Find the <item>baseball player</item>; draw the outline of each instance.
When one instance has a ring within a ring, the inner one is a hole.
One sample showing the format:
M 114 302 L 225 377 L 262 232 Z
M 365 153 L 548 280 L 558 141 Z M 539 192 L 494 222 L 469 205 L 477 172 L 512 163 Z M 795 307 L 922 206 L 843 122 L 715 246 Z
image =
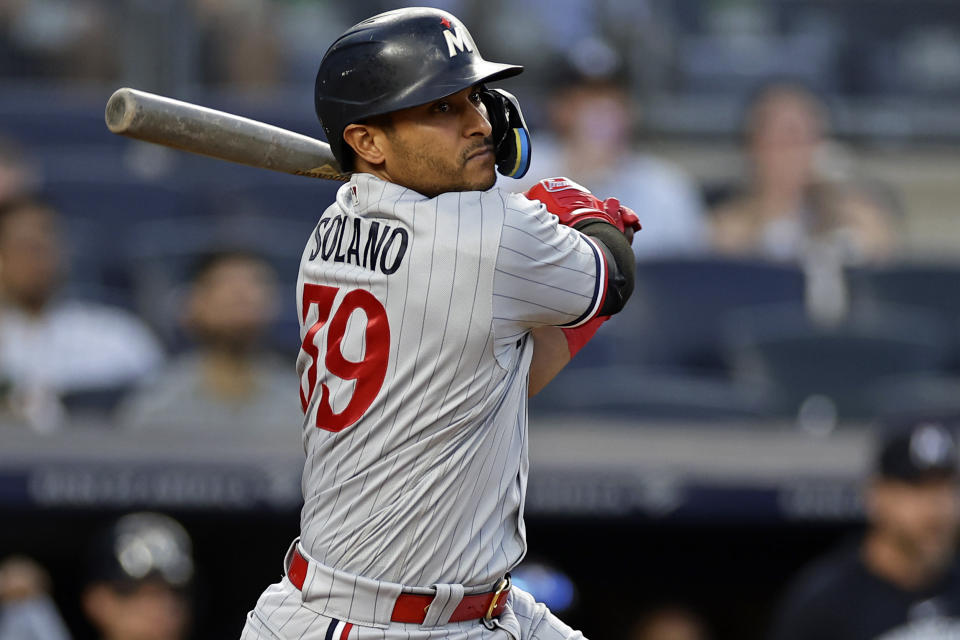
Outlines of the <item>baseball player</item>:
M 523 514 L 527 477 L 527 398 L 550 380 L 609 315 L 620 311 L 632 291 L 634 261 L 628 238 L 639 226 L 634 215 L 612 198 L 602 201 L 564 177 L 541 181 L 524 196 L 495 189 L 496 171 L 520 177 L 529 163 L 530 142 L 516 98 L 486 84 L 521 73 L 522 67 L 484 61 L 465 26 L 451 14 L 434 9 L 408 8 L 381 14 L 351 27 L 325 53 L 316 80 L 316 109 L 337 160 L 354 174 L 319 220 L 303 252 L 297 294 L 302 346 L 298 359 L 305 453 L 301 535 L 285 556 L 285 577 L 265 591 L 247 618 L 242 639 L 502 638 L 546 640 L 583 637 L 510 583 L 509 572 L 526 554 Z

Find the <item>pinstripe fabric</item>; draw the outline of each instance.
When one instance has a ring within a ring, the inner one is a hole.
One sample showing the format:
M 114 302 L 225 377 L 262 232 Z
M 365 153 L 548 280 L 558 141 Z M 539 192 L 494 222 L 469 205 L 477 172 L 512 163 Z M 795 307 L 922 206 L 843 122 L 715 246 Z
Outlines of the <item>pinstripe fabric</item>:
M 531 595 L 515 587 L 511 591 L 508 606 L 499 619 L 499 628 L 491 630 L 476 620 L 433 627 L 395 623 L 385 629 L 348 623 L 342 620 L 318 614 L 301 604 L 301 595 L 286 579 L 267 589 L 254 610 L 249 613 L 240 640 L 584 640 L 584 636 L 563 623 L 543 605 L 537 603 Z
M 355 174 L 324 214 L 304 251 L 297 291 L 298 316 L 304 319 L 303 295 L 307 284 L 338 288 L 330 314 L 333 319 L 349 291 L 368 290 L 384 308 L 390 329 L 385 381 L 358 421 L 336 433 L 315 426 L 325 385 L 334 415 L 348 408 L 360 384 L 329 373 L 325 354 L 338 351 L 347 361 L 360 362 L 373 350 L 366 312 L 357 309 L 349 315 L 339 345 L 331 336 L 332 319 L 312 339 L 320 354 L 319 368 L 305 349 L 296 360 L 303 393 L 309 393 L 310 368 L 317 370 L 316 391 L 310 396 L 302 429 L 306 460 L 303 476 L 302 548 L 319 562 L 352 575 L 408 585 L 456 584 L 489 586 L 521 560 L 526 547 L 522 515 L 527 473 L 526 391 L 532 348 L 529 329 L 544 324 L 562 325 L 587 318 L 596 311 L 602 291 L 595 248 L 578 233 L 562 226 L 538 203 L 500 191 L 447 193 L 432 199 L 366 174 Z M 318 320 L 318 305 L 308 305 L 301 339 Z M 385 241 L 373 269 L 369 251 L 371 235 Z M 351 584 L 331 584 L 331 591 L 349 592 Z

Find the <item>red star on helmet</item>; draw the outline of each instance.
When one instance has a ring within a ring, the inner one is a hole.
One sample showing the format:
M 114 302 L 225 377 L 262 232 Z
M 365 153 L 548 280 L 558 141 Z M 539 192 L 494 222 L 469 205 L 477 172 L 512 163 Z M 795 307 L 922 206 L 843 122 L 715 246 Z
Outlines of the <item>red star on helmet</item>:
M 442 25 L 443 25 L 448 29 L 452 28 L 452 26 L 449 20 L 445 17 L 444 16 L 441 20 Z

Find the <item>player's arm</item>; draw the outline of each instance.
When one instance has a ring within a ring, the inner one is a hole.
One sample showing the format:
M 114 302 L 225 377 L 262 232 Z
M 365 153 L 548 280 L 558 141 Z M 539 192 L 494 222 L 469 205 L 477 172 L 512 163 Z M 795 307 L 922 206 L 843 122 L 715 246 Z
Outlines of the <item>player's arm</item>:
M 560 212 L 559 218 L 561 222 L 589 236 L 603 256 L 605 264 L 605 296 L 596 315 L 576 328 L 542 327 L 533 330 L 534 350 L 530 371 L 528 393 L 531 397 L 540 391 L 569 363 L 572 358 L 592 337 L 609 316 L 621 310 L 632 292 L 634 283 L 635 259 L 630 245 L 634 230 L 640 227 L 634 213 L 612 198 L 602 202 L 571 183 L 572 196 L 558 202 L 546 188 L 547 183 L 557 183 L 555 179 L 541 182 L 527 193 L 527 197 L 544 201 L 550 213 Z
M 545 387 L 570 361 L 572 357 L 567 339 L 563 330 L 558 327 L 544 326 L 533 329 L 531 333 L 533 341 L 533 354 L 529 373 L 528 388 L 528 397 L 534 396 Z
M 555 215 L 561 225 L 573 228 L 589 238 L 602 257 L 603 268 L 598 275 L 602 280 L 603 296 L 601 307 L 591 316 L 611 316 L 622 310 L 633 291 L 636 264 L 631 245 L 633 232 L 641 228 L 635 212 L 620 204 L 616 198 L 608 198 L 602 201 L 583 187 L 565 178 L 551 178 L 542 180 L 525 194 L 528 199 L 540 201 L 551 214 Z
M 623 224 L 619 204 L 612 200 L 606 204 L 610 211 L 595 211 L 590 215 L 577 215 L 576 226 L 558 224 L 558 217 L 541 202 L 517 194 L 504 199 L 505 216 L 494 284 L 494 311 L 498 358 L 508 356 L 518 337 L 532 331 L 534 346 L 530 377 L 530 393 L 536 393 L 559 372 L 602 322 L 597 316 L 615 313 L 622 308 L 632 289 L 634 258 L 629 242 L 613 222 Z

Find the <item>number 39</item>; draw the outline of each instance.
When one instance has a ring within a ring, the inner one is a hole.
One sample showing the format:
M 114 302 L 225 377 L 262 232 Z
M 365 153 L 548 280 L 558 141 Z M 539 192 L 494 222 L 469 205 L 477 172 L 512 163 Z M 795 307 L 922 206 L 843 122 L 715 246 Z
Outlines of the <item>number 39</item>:
M 306 394 L 301 385 L 300 396 L 302 407 L 305 413 L 315 391 L 320 363 L 320 352 L 316 342 L 317 335 L 329 320 L 324 365 L 327 372 L 344 380 L 357 380 L 350 402 L 340 413 L 334 413 L 331 404 L 330 391 L 327 385 L 321 383 L 321 396 L 317 404 L 316 427 L 333 432 L 339 432 L 358 421 L 374 401 L 384 382 L 389 358 L 390 334 L 388 319 L 383 305 L 368 291 L 361 289 L 350 290 L 342 299 L 331 319 L 333 304 L 339 289 L 335 287 L 305 283 L 302 301 L 302 321 L 306 322 L 311 308 L 315 306 L 318 312 L 317 322 L 306 332 L 301 349 L 313 359 L 307 371 L 308 388 Z M 358 362 L 347 360 L 343 355 L 341 346 L 350 316 L 357 310 L 362 310 L 366 317 L 364 357 Z

